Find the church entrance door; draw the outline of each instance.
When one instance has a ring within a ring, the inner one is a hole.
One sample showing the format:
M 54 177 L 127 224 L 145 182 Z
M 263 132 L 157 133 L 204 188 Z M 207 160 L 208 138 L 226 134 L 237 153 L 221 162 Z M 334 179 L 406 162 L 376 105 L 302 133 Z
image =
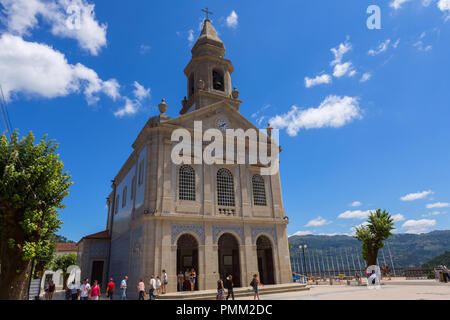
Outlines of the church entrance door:
M 230 275 L 232 275 L 234 287 L 241 287 L 241 276 L 240 259 L 239 246 L 238 242 L 234 236 L 228 233 L 224 233 L 220 238 L 218 242 L 218 246 L 219 272 L 221 279 L 224 280 Z
M 274 277 L 274 273 L 273 254 L 272 245 L 269 239 L 264 236 L 260 236 L 257 240 L 257 250 L 258 266 L 258 270 L 260 277 L 260 281 L 264 284 L 275 284 Z
M 196 239 L 192 235 L 188 234 L 184 234 L 178 239 L 177 244 L 177 275 L 181 271 L 184 275 L 188 269 L 190 275 L 191 269 L 195 270 L 197 278 L 195 284 L 195 290 L 198 290 L 199 269 L 198 266 L 198 243 Z M 190 291 L 189 283 L 187 281 L 183 289 L 186 291 Z

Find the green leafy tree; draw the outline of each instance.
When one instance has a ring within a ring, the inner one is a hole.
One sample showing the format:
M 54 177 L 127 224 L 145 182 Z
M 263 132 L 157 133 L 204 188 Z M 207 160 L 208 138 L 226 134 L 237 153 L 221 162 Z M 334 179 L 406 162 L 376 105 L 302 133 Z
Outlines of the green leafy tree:
M 52 271 L 57 272 L 55 271 L 61 270 L 63 274 L 63 289 L 67 289 L 67 282 L 69 275 L 67 271 L 69 267 L 76 264 L 77 256 L 75 253 L 70 253 L 65 255 L 61 255 L 57 257 L 52 261 L 51 266 Z
M 69 193 L 69 188 L 72 183 L 68 174 L 63 172 L 64 166 L 55 152 L 58 146 L 53 140 L 47 140 L 46 136 L 41 139 L 39 143 L 35 144 L 35 137 L 31 132 L 26 136 L 19 138 L 18 132 L 14 132 L 9 140 L 4 134 L 0 139 L 0 259 L 1 263 L 0 284 L 0 300 L 15 299 L 25 299 L 27 294 L 28 282 L 31 270 L 31 261 L 39 255 L 48 255 L 52 244 L 51 237 L 60 227 L 62 223 L 58 216 L 58 209 L 63 209 L 62 201 Z
M 376 265 L 377 261 L 378 251 L 384 247 L 383 241 L 387 240 L 392 235 L 391 231 L 395 229 L 393 226 L 394 225 L 394 221 L 390 214 L 385 210 L 378 209 L 377 211 L 371 213 L 366 224 L 356 228 L 356 238 L 362 242 L 361 249 L 362 247 L 362 258 L 367 261 L 367 266 Z

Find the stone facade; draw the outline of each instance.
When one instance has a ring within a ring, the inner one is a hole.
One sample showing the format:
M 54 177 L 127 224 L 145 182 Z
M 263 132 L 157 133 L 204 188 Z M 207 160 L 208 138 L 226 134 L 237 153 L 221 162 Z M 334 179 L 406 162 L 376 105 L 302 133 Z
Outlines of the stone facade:
M 261 177 L 260 192 L 264 193 L 264 205 L 255 205 L 255 189 L 251 179 L 260 172 L 260 165 L 240 164 L 220 165 L 192 164 L 193 174 L 192 199 L 187 200 L 180 196 L 180 165 L 175 165 L 170 158 L 174 145 L 171 140 L 172 132 L 176 129 L 183 128 L 194 134 L 194 121 L 202 121 L 204 129 L 217 128 L 219 123 L 226 123 L 228 128 L 258 129 L 239 113 L 240 102 L 236 88 L 232 90 L 231 81 L 232 63 L 224 58 L 225 48 L 209 20 L 205 20 L 202 33 L 192 51 L 193 57 L 185 71 L 188 82 L 188 95 L 182 103 L 181 117 L 169 118 L 164 114 L 167 107 L 163 101 L 161 115 L 150 119 L 138 136 L 133 145 L 133 152 L 115 178 L 108 200 L 108 216 L 107 227 L 110 234 L 110 253 L 107 274 L 118 281 L 128 274 L 130 288 L 134 288 L 140 278 L 144 278 L 147 283 L 151 274 L 158 275 L 165 269 L 169 278 L 169 291 L 177 291 L 177 273 L 188 264 L 195 265 L 198 274 L 197 289 L 202 290 L 216 288 L 220 270 L 230 270 L 238 276 L 241 286 L 248 286 L 254 274 L 264 272 L 269 274 L 266 278 L 275 284 L 292 282 L 286 226 L 288 222 L 284 212 L 279 174 Z M 234 206 L 220 206 L 218 200 L 218 171 L 225 168 L 231 173 L 234 196 Z M 191 235 L 198 245 L 194 250 L 182 252 L 179 245 L 184 235 Z M 219 243 L 222 235 L 231 235 L 237 244 L 234 248 L 221 247 Z M 257 243 L 262 236 L 266 240 L 265 251 Z M 246 150 L 257 141 L 247 141 Z M 219 251 L 222 252 L 223 261 L 219 261 Z

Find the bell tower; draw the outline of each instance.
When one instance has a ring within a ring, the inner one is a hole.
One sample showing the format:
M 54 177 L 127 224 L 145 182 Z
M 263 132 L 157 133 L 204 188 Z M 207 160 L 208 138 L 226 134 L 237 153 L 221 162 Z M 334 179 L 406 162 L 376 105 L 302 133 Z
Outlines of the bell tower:
M 224 101 L 238 110 L 241 103 L 238 99 L 239 93 L 236 89 L 232 87 L 231 76 L 234 70 L 233 66 L 230 60 L 225 59 L 225 46 L 219 37 L 210 20 L 207 17 L 204 21 L 202 31 L 197 41 L 191 51 L 193 57 L 184 71 L 187 78 L 187 95 L 182 102 L 183 109 L 179 112 L 182 115 L 219 102 Z

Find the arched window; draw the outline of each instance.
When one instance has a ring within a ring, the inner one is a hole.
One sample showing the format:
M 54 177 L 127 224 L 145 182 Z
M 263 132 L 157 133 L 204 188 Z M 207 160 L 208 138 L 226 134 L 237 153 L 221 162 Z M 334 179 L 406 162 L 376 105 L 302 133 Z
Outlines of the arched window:
M 196 200 L 195 189 L 195 170 L 190 166 L 185 165 L 180 168 L 179 173 L 179 200 L 185 200 L 194 201 Z
M 223 168 L 217 172 L 217 184 L 218 206 L 225 206 L 234 207 L 235 204 L 234 182 L 232 173 L 228 170 Z
M 218 70 L 213 70 L 213 88 L 216 90 L 224 91 L 225 90 L 224 81 L 224 77 L 223 72 L 222 72 Z
M 190 97 L 194 94 L 195 90 L 195 78 L 194 73 L 192 73 L 189 78 L 189 97 Z
M 254 205 L 257 206 L 265 206 L 267 205 L 266 196 L 265 185 L 263 177 L 257 174 L 255 174 L 252 179 Z

